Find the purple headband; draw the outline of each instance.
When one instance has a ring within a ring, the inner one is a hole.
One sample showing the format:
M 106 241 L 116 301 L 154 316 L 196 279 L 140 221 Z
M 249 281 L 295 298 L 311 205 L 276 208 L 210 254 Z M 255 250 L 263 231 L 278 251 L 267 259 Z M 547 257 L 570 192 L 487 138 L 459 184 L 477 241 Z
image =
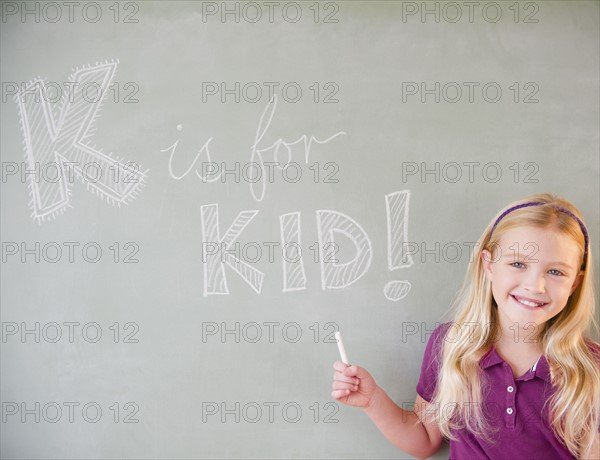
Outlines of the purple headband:
M 577 221 L 581 229 L 584 236 L 584 244 L 585 244 L 582 268 L 585 268 L 588 249 L 589 242 L 588 235 L 586 228 L 584 224 L 578 217 L 568 210 L 558 206 L 550 205 L 554 208 L 570 216 Z M 549 204 L 542 202 L 530 202 L 512 207 L 503 212 L 496 220 L 490 232 L 490 239 L 493 232 L 498 224 L 502 218 L 511 212 L 521 208 L 533 206 L 537 206 Z

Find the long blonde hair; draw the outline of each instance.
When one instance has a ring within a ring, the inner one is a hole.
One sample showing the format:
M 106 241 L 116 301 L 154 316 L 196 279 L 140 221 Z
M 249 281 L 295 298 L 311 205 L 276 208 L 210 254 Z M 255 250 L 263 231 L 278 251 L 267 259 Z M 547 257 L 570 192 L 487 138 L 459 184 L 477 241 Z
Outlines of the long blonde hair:
M 573 238 L 580 250 L 583 278 L 560 313 L 545 323 L 539 339 L 549 364 L 552 384 L 557 390 L 549 401 L 549 423 L 557 437 L 575 457 L 580 458 L 591 451 L 600 421 L 600 372 L 598 358 L 591 354 L 586 343 L 590 334 L 599 330 L 594 314 L 595 304 L 592 256 L 588 247 L 585 259 L 585 242 L 581 227 L 574 218 L 556 207 L 565 209 L 583 220 L 577 208 L 565 199 L 551 194 L 536 194 L 509 204 L 489 224 L 479 239 L 462 286 L 452 305 L 453 327 L 448 329 L 441 356 L 441 365 L 430 414 L 434 415 L 442 434 L 449 439 L 455 439 L 450 430 L 465 428 L 476 436 L 492 443 L 497 429 L 484 414 L 480 360 L 491 348 L 498 327 L 496 310 L 490 283 L 485 276 L 481 256 L 483 249 L 493 252 L 504 232 L 518 226 L 531 226 L 554 229 Z M 503 217 L 490 235 L 494 222 L 507 209 L 528 202 L 543 202 L 549 205 L 534 206 L 517 209 Z M 473 324 L 491 326 L 470 328 Z M 447 415 L 449 406 L 453 410 Z

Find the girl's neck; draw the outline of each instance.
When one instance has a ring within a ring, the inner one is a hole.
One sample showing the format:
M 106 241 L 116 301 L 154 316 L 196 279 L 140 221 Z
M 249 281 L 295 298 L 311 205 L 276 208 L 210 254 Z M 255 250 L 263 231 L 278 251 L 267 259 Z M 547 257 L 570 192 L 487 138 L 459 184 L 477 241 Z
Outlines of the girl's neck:
M 512 326 L 505 327 L 501 329 L 502 333 L 497 335 L 497 339 L 494 345 L 496 351 L 504 361 L 508 363 L 512 370 L 514 379 L 525 374 L 540 358 L 543 353 L 543 349 L 541 341 L 539 340 L 541 329 L 532 327 L 523 329 L 516 327 L 519 325 L 515 324 Z
M 493 343 L 497 350 L 512 354 L 521 353 L 529 356 L 543 353 L 543 347 L 541 341 L 541 334 L 543 326 L 534 327 L 531 323 L 529 327 L 519 328 L 517 323 L 502 327 L 498 333 L 496 342 Z

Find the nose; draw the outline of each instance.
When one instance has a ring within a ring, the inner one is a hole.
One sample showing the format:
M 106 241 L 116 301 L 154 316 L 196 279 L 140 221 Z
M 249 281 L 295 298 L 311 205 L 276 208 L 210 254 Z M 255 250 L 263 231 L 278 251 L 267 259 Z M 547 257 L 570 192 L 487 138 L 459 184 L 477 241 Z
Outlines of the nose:
M 524 289 L 533 293 L 545 293 L 545 275 L 542 271 L 531 269 L 527 271 L 525 276 L 522 284 L 523 284 Z

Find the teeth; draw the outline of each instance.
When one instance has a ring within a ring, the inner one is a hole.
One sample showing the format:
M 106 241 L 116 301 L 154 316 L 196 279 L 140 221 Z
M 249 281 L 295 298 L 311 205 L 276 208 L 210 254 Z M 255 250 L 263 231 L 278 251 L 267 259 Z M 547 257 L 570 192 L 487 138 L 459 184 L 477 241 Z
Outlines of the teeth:
M 525 305 L 533 307 L 538 307 L 542 305 L 544 304 L 542 303 L 538 304 L 538 303 L 531 302 L 526 300 L 517 298 L 515 297 L 519 302 Z

